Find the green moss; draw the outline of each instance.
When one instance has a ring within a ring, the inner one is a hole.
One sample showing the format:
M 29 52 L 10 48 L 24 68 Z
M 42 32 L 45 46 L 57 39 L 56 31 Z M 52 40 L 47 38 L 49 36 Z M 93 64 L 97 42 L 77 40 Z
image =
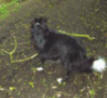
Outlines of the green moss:
M 0 19 L 5 19 L 11 12 L 16 11 L 20 8 L 20 5 L 19 5 L 18 0 L 12 0 L 11 2 L 8 3 L 3 3 L 0 5 Z M 11 10 L 8 9 L 11 8 Z M 12 7 L 12 8 L 11 8 Z

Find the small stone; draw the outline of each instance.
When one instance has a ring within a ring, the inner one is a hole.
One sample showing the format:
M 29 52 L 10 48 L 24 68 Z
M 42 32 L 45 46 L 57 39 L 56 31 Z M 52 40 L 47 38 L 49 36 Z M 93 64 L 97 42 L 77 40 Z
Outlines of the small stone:
M 35 69 L 37 69 L 37 71 L 43 71 L 44 70 L 43 67 L 39 67 Z

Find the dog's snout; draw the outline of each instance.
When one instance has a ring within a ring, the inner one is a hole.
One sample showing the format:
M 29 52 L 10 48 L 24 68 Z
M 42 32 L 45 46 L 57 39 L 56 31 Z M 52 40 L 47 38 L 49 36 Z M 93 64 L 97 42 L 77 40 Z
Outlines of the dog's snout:
M 37 22 L 35 25 L 36 26 L 40 26 L 40 23 Z

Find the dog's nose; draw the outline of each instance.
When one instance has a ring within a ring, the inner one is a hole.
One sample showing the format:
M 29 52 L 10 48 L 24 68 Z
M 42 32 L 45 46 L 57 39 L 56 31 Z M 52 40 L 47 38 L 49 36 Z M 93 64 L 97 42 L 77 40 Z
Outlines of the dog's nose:
M 34 25 L 39 26 L 40 26 L 40 23 L 38 22 Z

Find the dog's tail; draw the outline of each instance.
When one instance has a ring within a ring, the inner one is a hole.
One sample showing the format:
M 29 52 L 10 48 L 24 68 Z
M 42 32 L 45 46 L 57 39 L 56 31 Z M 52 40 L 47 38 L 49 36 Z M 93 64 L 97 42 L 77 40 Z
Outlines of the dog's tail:
M 75 69 L 77 69 L 81 72 L 92 72 L 93 71 L 100 72 L 100 73 L 106 70 L 106 68 L 107 68 L 105 59 L 100 57 L 101 58 L 95 59 L 94 57 L 91 57 L 87 58 L 83 60 L 78 63 L 77 63 L 74 65 L 78 67 Z
M 105 71 L 105 70 L 107 67 L 106 62 L 104 58 L 101 57 L 93 61 L 92 66 L 91 65 L 92 70 L 97 71 L 95 72 L 100 72 L 100 73 L 104 71 Z

